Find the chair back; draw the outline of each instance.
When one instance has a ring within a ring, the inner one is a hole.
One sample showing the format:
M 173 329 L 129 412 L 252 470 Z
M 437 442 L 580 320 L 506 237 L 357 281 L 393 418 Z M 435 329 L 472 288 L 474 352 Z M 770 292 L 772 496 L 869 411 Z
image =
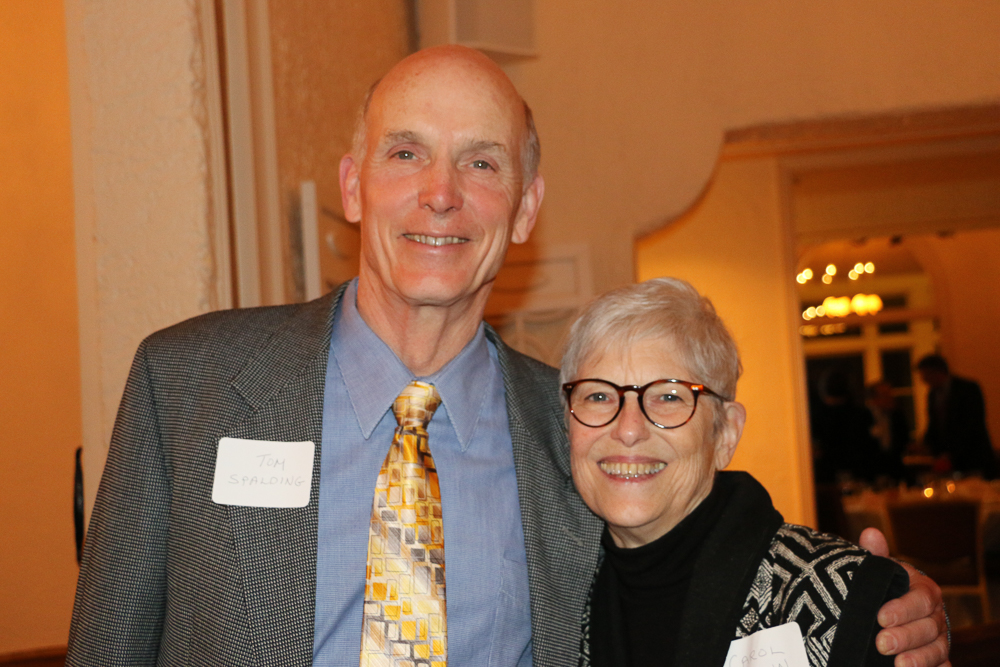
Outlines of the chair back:
M 939 584 L 975 584 L 978 578 L 980 552 L 978 547 L 979 541 L 979 505 L 977 501 L 950 500 L 946 501 L 924 501 L 889 504 L 887 508 L 897 555 L 928 571 Z

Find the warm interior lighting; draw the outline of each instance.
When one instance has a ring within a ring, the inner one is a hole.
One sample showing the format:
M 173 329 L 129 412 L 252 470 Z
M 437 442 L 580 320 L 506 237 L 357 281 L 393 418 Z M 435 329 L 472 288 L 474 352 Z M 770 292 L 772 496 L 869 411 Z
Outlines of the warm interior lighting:
M 928 487 L 923 490 L 923 495 L 927 498 L 931 498 L 934 494 L 934 490 L 932 487 Z
M 948 493 L 954 493 L 956 490 L 956 486 L 955 482 L 952 481 L 948 481 L 946 485 L 946 489 Z
M 850 314 L 852 303 L 851 298 L 846 297 L 827 297 L 823 302 L 822 306 L 829 317 L 844 317 Z
M 882 310 L 883 306 L 881 298 L 877 295 L 856 294 L 851 300 L 851 308 L 856 314 L 860 315 L 875 314 Z
M 858 261 L 848 273 L 850 280 L 857 280 L 861 275 L 874 273 L 875 268 L 873 262 L 862 263 Z M 822 281 L 826 284 L 831 284 L 833 276 L 837 275 L 838 270 L 837 266 L 831 263 L 826 266 Z M 796 282 L 803 285 L 815 276 L 811 268 L 806 268 L 796 275 Z
M 824 335 L 824 336 L 844 333 L 847 329 L 846 323 L 838 323 L 836 324 L 826 324 L 819 326 L 814 324 L 802 325 L 799 330 L 800 334 L 806 337 L 815 337 L 819 335 Z
M 859 293 L 851 297 L 846 296 L 836 297 L 831 296 L 826 298 L 821 305 L 808 307 L 802 313 L 802 318 L 807 321 L 819 317 L 845 317 L 851 314 L 864 315 L 879 313 L 883 307 L 883 302 L 878 295 L 868 295 Z

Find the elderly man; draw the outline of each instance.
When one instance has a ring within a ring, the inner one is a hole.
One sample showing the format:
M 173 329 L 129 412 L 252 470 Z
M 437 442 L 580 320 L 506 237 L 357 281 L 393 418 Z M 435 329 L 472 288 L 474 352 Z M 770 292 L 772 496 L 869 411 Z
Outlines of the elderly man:
M 328 297 L 303 305 L 208 314 L 155 334 L 141 344 L 130 375 L 88 536 L 66 664 L 303 665 L 576 665 L 581 615 L 597 560 L 601 526 L 573 491 L 555 371 L 511 350 L 481 321 L 487 297 L 510 242 L 523 243 L 531 232 L 544 192 L 531 113 L 502 71 L 477 51 L 443 46 L 414 54 L 393 68 L 371 93 L 352 153 L 341 162 L 340 177 L 345 214 L 362 227 L 360 276 Z M 932 582 L 922 577 L 908 596 L 886 606 L 885 639 L 899 650 L 934 643 L 911 653 L 917 664 L 932 665 L 942 661 L 941 612 L 928 616 L 940 599 Z

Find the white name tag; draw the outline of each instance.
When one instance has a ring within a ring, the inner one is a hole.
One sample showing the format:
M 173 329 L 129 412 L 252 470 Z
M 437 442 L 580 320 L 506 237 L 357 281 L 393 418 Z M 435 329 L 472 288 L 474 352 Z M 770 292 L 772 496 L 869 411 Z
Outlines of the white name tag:
M 314 442 L 278 442 L 242 439 L 225 437 L 219 440 L 212 498 L 215 503 L 242 506 L 284 508 L 304 507 L 309 503 L 315 447 Z
M 798 624 L 792 622 L 778 626 L 761 630 L 747 637 L 732 641 L 725 663 L 725 667 L 809 667 L 808 659 L 805 650 L 803 638 Z

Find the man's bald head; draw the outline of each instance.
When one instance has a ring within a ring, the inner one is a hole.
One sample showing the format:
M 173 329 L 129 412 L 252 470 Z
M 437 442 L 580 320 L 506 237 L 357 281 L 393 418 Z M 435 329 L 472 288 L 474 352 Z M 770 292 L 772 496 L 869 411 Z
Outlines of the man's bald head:
M 352 143 L 351 153 L 360 164 L 365 158 L 370 109 L 381 97 L 394 95 L 430 72 L 445 69 L 453 71 L 457 76 L 455 81 L 460 81 L 463 75 L 493 88 L 497 99 L 510 107 L 511 111 L 522 118 L 523 133 L 519 148 L 524 187 L 531 183 L 537 173 L 540 160 L 540 143 L 531 110 L 501 68 L 480 51 L 459 45 L 445 45 L 424 49 L 409 56 L 398 63 L 384 76 L 370 87 L 359 108 Z

